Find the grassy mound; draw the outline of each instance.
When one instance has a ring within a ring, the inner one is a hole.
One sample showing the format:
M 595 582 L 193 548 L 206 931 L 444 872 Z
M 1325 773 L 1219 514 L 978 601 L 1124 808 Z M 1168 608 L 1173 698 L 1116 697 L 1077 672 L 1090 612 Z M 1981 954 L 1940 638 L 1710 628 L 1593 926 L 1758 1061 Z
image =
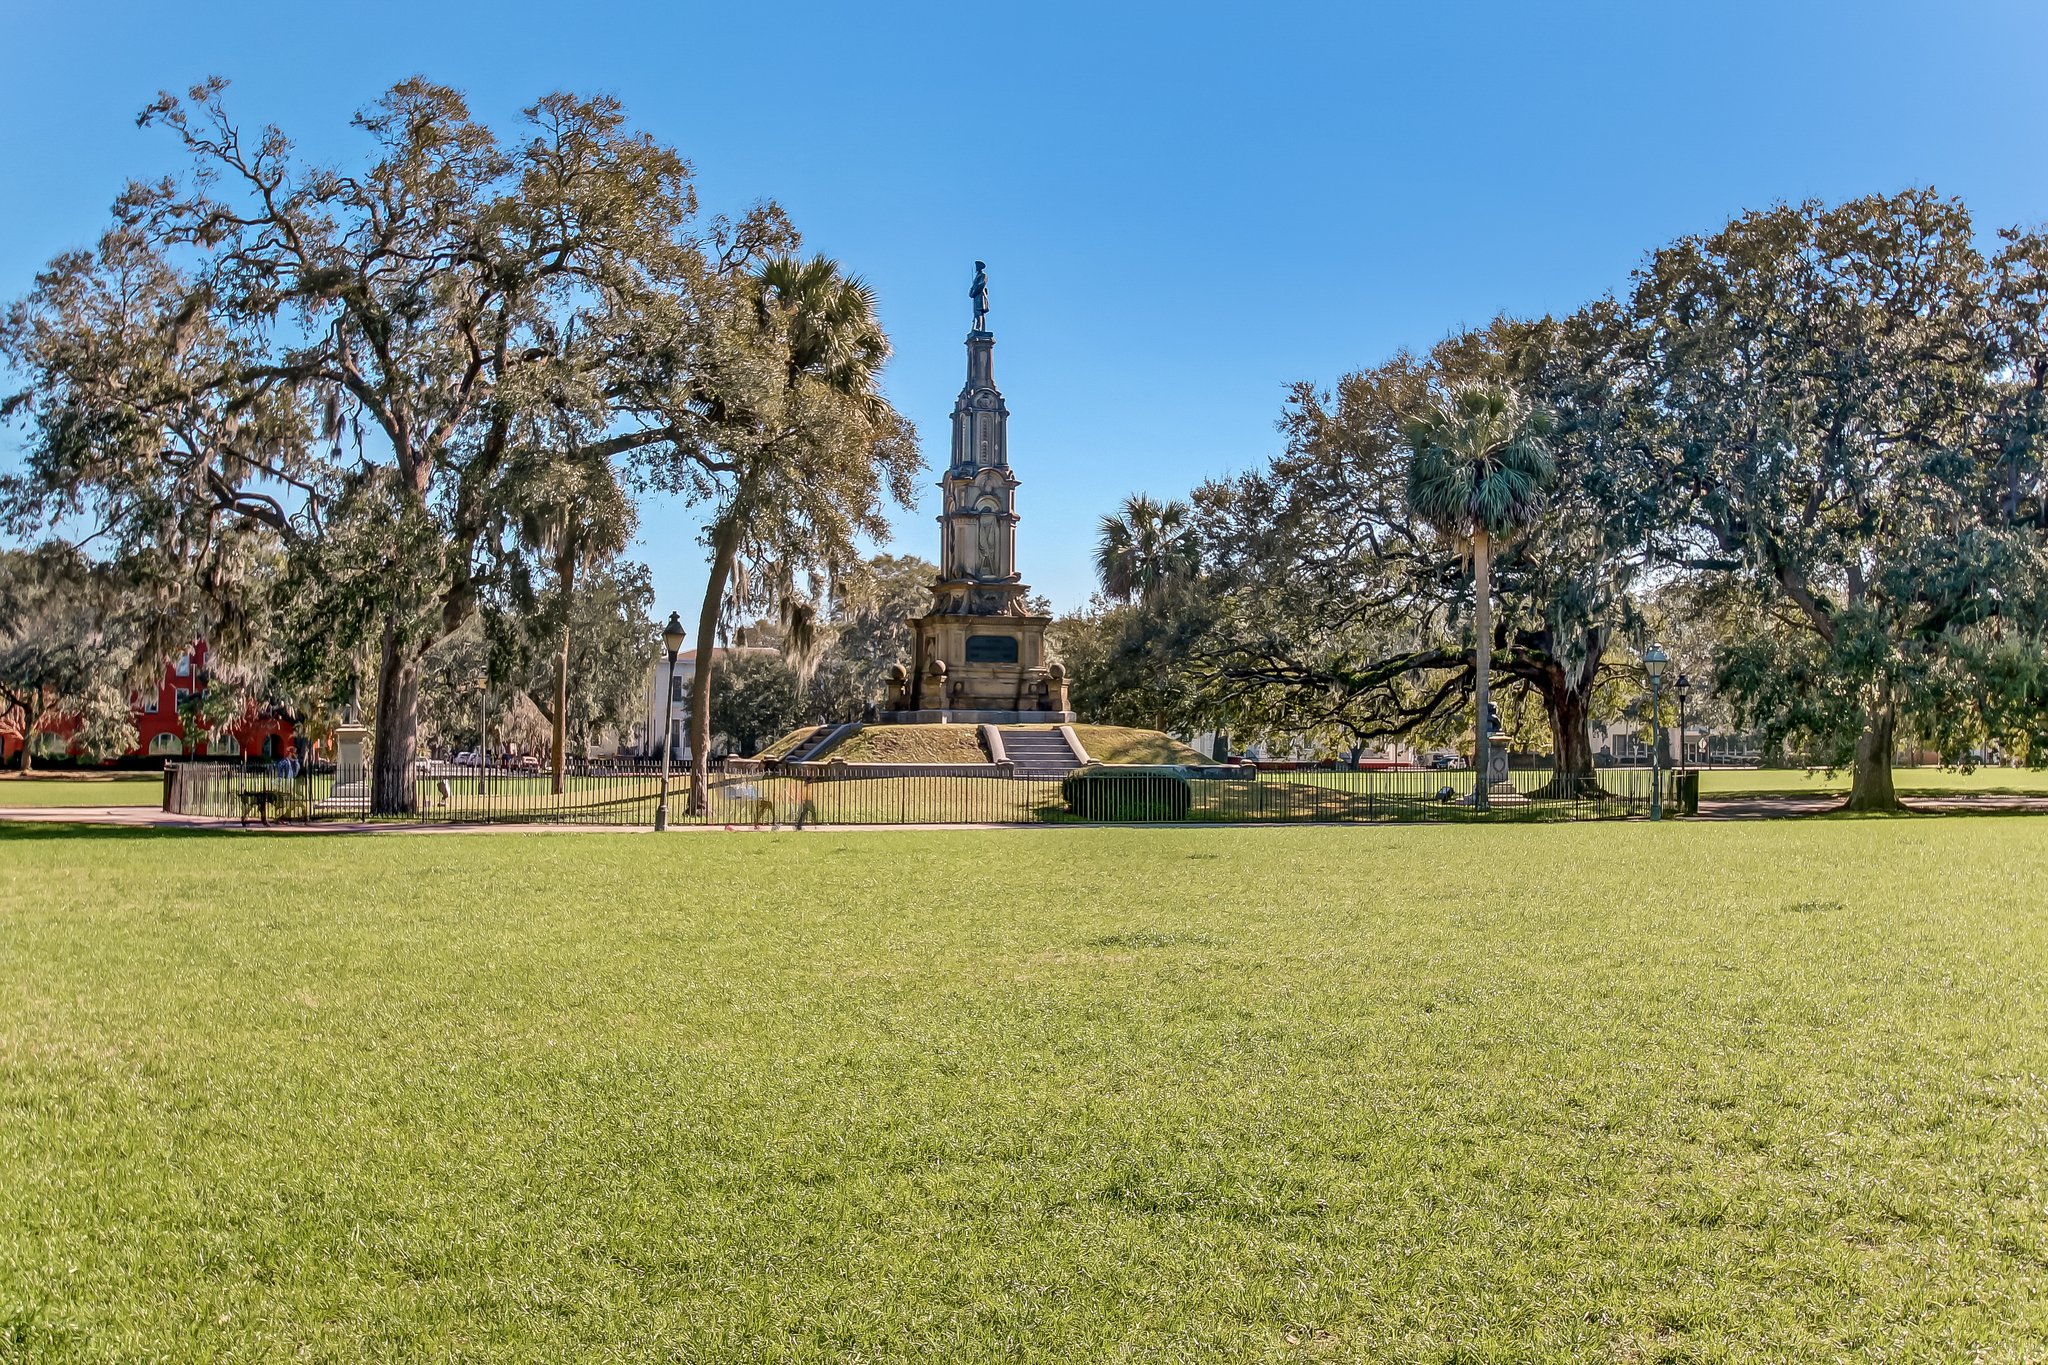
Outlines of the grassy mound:
M 978 727 L 964 724 L 865 725 L 819 756 L 830 761 L 842 759 L 849 763 L 918 763 L 977 764 L 991 761 L 980 740 Z
M 1072 728 L 1091 758 L 1104 763 L 1154 765 L 1208 764 L 1210 759 L 1188 745 L 1158 731 L 1126 727 L 1097 725 L 1077 725 Z

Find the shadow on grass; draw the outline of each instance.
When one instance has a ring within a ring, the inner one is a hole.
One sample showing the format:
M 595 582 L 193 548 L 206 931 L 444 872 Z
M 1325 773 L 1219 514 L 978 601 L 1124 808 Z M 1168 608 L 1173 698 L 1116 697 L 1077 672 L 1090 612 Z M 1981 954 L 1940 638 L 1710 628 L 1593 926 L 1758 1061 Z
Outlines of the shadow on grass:
M 241 834 L 240 826 L 207 827 L 97 824 L 85 821 L 37 820 L 0 823 L 0 843 L 42 841 L 139 841 L 171 839 L 215 838 L 229 828 Z M 261 827 L 253 827 L 252 832 L 262 833 Z

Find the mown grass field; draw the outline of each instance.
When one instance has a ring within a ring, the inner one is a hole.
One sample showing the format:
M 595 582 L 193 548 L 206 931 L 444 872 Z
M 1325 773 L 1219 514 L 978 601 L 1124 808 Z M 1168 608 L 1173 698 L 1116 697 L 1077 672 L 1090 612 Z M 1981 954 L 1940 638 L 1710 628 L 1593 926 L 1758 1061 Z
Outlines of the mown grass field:
M 162 772 L 76 775 L 0 775 L 0 807 L 113 807 L 158 805 L 162 798 L 163 780 Z
M 2048 823 L 2013 817 L 1900 822 L 1352 828 L 337 838 L 0 826 L 0 1359 L 666 1360 L 2036 1360 L 2048 1349 Z
M 1967 772 L 1955 769 L 1899 767 L 1893 770 L 1894 784 L 1901 797 L 1968 793 L 2041 795 L 2048 792 L 2048 770 L 1980 767 Z M 1830 773 L 1795 769 L 1701 769 L 1701 796 L 1768 794 L 1848 794 L 1852 775 L 1846 770 Z

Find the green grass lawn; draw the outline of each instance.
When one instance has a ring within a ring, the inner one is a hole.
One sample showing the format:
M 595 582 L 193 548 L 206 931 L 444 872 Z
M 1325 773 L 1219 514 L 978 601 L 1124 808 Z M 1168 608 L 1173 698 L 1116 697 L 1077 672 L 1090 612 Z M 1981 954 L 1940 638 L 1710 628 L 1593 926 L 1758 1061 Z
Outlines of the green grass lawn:
M 1900 795 L 1980 793 L 2048 794 L 2048 770 L 2000 768 L 1978 768 L 1969 772 L 1953 769 L 1895 767 L 1894 784 Z M 1754 794 L 1797 794 L 1848 793 L 1852 776 L 1846 769 L 1831 774 L 1794 769 L 1706 769 L 1701 770 L 1701 796 Z
M 162 800 L 163 773 L 123 773 L 0 775 L 0 807 L 59 807 L 158 806 Z
M 2028 817 L 1923 822 L 1363 828 L 334 838 L 0 826 L 0 1359 L 1089 1361 L 2039 1359 L 2048 1348 L 2048 827 Z

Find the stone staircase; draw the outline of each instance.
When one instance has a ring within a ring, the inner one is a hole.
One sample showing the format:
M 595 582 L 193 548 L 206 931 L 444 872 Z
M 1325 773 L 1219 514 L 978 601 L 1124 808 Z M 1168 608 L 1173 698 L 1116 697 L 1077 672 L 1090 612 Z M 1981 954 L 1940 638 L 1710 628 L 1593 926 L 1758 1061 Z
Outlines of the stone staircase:
M 822 726 L 817 728 L 784 757 L 783 761 L 793 763 L 810 761 L 839 740 L 844 735 L 856 727 L 852 724 Z
M 1082 765 L 1059 730 L 1031 730 L 999 726 L 998 731 L 1006 756 L 1014 764 L 1014 775 L 1019 778 L 1048 779 L 1062 778 Z

